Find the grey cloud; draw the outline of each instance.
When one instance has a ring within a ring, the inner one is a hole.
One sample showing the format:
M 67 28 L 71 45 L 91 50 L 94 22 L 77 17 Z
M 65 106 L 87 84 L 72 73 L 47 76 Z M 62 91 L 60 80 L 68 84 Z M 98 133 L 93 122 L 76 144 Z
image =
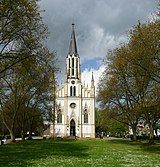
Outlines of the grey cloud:
M 45 23 L 49 26 L 50 35 L 48 40 L 48 44 L 49 48 L 57 52 L 57 56 L 60 61 L 60 66 L 64 67 L 62 70 L 64 70 L 65 62 L 65 58 L 68 52 L 71 30 L 71 25 L 73 21 L 76 25 L 75 27 L 76 33 L 78 47 L 78 51 L 81 57 L 82 63 L 84 59 L 91 59 L 99 57 L 104 57 L 107 52 L 107 50 L 116 47 L 119 43 L 127 40 L 126 32 L 136 24 L 138 20 L 143 21 L 141 22 L 147 21 L 150 14 L 155 11 L 159 0 L 42 0 L 39 2 L 41 9 L 45 9 L 43 16 Z

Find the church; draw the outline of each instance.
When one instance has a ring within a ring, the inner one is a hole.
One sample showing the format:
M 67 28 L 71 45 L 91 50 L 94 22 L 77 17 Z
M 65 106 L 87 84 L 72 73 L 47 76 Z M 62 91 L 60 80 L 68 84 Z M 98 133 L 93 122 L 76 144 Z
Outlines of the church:
M 61 84 L 60 84 L 58 88 L 56 88 L 56 101 L 55 118 L 55 123 L 50 125 L 50 133 L 52 136 L 59 137 L 68 137 L 89 138 L 95 138 L 95 89 L 93 72 L 90 77 L 91 79 L 90 84 L 91 86 L 86 85 L 82 83 L 81 78 L 81 74 L 80 57 L 77 50 L 76 37 L 75 33 L 74 24 L 72 24 L 71 38 L 70 41 L 69 50 L 66 59 L 65 83 Z

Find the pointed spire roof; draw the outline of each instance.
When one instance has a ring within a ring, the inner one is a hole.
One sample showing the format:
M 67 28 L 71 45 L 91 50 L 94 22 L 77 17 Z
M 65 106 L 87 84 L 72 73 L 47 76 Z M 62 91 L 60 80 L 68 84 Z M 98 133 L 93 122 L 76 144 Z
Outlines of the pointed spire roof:
M 71 36 L 69 49 L 69 53 L 70 55 L 75 54 L 75 55 L 78 54 L 77 49 L 76 40 L 74 28 L 74 24 L 72 24 L 72 31 Z
M 91 84 L 91 88 L 94 88 L 94 78 L 93 73 L 92 71 L 92 75 Z
M 92 77 L 91 81 L 94 81 L 94 76 L 92 71 Z

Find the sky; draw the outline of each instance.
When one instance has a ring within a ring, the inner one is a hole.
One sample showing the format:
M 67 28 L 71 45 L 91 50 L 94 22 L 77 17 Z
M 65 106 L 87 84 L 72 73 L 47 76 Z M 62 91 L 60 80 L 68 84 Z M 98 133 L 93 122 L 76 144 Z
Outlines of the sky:
M 95 84 L 97 85 L 99 77 L 103 73 L 104 67 L 102 61 L 106 55 L 108 50 L 114 49 L 124 42 L 127 42 L 128 38 L 129 31 L 133 26 L 137 24 L 139 19 L 142 22 L 146 22 L 151 19 L 152 15 L 157 9 L 158 4 L 159 0 L 40 0 L 39 4 L 41 10 L 46 10 L 42 14 L 43 19 L 44 23 L 48 26 L 49 34 L 47 42 L 47 46 L 53 51 L 55 52 L 58 60 L 56 63 L 57 67 L 59 67 L 59 73 L 57 74 L 58 80 L 64 81 L 65 65 L 66 57 L 68 53 L 72 27 L 72 23 L 76 24 L 75 25 L 75 29 L 77 44 L 78 51 L 81 60 L 82 80 L 83 81 L 90 83 L 91 77 L 91 73 L 94 73 Z

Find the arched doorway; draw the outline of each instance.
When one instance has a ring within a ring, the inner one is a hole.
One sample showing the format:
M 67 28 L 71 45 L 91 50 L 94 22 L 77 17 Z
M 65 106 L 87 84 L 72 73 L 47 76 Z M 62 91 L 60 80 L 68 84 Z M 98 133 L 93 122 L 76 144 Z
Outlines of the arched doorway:
M 72 119 L 70 122 L 70 136 L 76 136 L 76 132 L 75 128 L 76 126 L 75 125 L 75 121 Z

